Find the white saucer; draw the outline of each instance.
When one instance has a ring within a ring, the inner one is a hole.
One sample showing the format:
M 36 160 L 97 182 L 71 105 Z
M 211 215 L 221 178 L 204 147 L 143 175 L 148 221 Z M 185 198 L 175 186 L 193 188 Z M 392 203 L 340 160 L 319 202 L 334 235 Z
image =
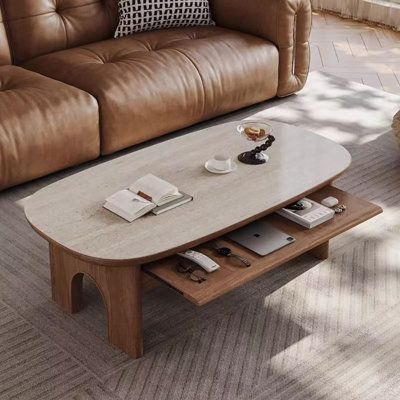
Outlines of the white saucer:
M 210 172 L 216 174 L 227 174 L 237 170 L 238 167 L 236 162 L 232 161 L 232 164 L 231 169 L 227 170 L 221 170 L 215 169 L 210 166 L 210 161 L 207 161 L 205 164 L 205 168 Z

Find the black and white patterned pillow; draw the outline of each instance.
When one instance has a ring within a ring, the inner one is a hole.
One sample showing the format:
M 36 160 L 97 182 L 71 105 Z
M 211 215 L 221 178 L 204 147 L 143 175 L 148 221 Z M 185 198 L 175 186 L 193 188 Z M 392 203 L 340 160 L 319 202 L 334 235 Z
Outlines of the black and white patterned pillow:
M 115 37 L 120 37 L 140 32 L 164 28 L 206 25 L 213 25 L 209 4 L 209 0 L 119 0 L 119 24 L 115 33 Z

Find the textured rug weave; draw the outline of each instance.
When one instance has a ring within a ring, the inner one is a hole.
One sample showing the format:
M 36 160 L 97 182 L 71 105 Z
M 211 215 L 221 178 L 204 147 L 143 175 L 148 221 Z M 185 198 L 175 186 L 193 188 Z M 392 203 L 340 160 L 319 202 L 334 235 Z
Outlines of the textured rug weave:
M 18 399 L 135 400 L 171 399 L 176 400 L 315 399 L 400 399 L 400 350 L 400 151 L 389 129 L 392 116 L 400 107 L 400 97 L 318 73 L 313 73 L 305 90 L 296 96 L 264 104 L 221 118 L 218 123 L 254 115 L 301 126 L 344 144 L 353 156 L 353 166 L 336 184 L 340 188 L 381 205 L 385 213 L 333 240 L 330 260 L 321 262 L 309 256 L 304 256 L 217 300 L 202 308 L 197 308 L 166 287 L 159 287 L 144 296 L 145 354 L 141 360 L 133 360 L 107 344 L 105 311 L 95 286 L 85 281 L 85 310 L 73 316 L 63 314 L 51 300 L 47 244 L 26 223 L 22 209 L 25 198 L 48 184 L 88 166 L 73 169 L 0 193 L 0 400 Z M 306 158 L 308 149 L 299 149 Z

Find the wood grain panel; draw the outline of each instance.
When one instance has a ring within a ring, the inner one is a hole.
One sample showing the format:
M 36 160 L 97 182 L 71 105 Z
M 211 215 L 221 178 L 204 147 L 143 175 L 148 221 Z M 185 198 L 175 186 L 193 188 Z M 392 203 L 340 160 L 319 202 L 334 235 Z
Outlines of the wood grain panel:
M 53 300 L 67 313 L 76 313 L 82 308 L 82 278 L 85 274 L 96 284 L 102 296 L 107 311 L 108 323 L 108 339 L 111 344 L 127 353 L 134 358 L 142 357 L 143 351 L 142 312 L 141 304 L 142 286 L 142 273 L 139 267 L 105 267 L 101 265 L 93 264 L 83 261 L 66 252 L 60 247 L 50 244 L 50 264 Z
M 341 204 L 346 204 L 347 208 L 346 212 L 336 215 L 334 219 L 310 230 L 303 227 L 275 214 L 267 216 L 264 220 L 295 238 L 296 242 L 282 249 L 264 257 L 258 255 L 228 240 L 219 239 L 217 244 L 229 246 L 234 252 L 247 258 L 253 265 L 249 268 L 245 268 L 230 258 L 226 258 L 216 255 L 212 249 L 213 245 L 209 243 L 198 247 L 199 250 L 212 257 L 222 267 L 217 271 L 208 275 L 207 281 L 200 284 L 190 280 L 187 275 L 178 273 L 176 269 L 179 257 L 172 257 L 144 266 L 143 270 L 152 276 L 157 278 L 176 290 L 193 303 L 199 306 L 203 305 L 281 265 L 304 253 L 309 252 L 315 256 L 324 259 L 328 257 L 328 241 L 334 237 L 371 218 L 382 212 L 380 207 L 358 198 L 331 186 L 328 186 L 309 196 L 319 202 L 325 197 L 332 196 L 338 198 Z

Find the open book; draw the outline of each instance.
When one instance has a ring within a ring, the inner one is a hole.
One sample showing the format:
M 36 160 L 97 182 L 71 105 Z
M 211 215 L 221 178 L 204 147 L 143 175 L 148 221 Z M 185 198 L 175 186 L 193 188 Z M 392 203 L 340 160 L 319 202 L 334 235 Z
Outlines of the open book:
M 183 196 L 179 191 L 177 187 L 151 174 L 148 174 L 138 180 L 130 186 L 129 190 L 134 193 L 140 196 L 153 203 L 157 206 L 161 206 L 169 202 L 177 199 Z
M 130 222 L 146 214 L 156 207 L 155 204 L 134 193 L 129 190 L 122 190 L 118 192 L 107 198 L 104 207 L 109 210 Z
M 131 222 L 151 211 L 157 215 L 186 203 L 194 199 L 190 196 L 179 192 L 178 188 L 171 184 L 151 174 L 149 174 L 135 181 L 129 188 L 118 192 L 107 198 L 104 207 L 128 221 Z

